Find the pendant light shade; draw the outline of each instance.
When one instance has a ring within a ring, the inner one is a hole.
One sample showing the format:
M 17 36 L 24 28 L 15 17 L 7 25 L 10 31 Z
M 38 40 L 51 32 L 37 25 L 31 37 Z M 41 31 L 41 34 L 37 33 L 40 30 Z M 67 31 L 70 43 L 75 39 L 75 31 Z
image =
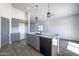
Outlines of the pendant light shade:
M 50 7 L 48 2 L 48 7 L 47 18 L 50 18 L 51 17 L 51 13 L 49 9 Z
M 50 18 L 51 17 L 51 13 L 49 12 L 47 12 L 47 18 Z
M 38 21 L 38 17 L 36 15 L 35 20 L 36 21 Z

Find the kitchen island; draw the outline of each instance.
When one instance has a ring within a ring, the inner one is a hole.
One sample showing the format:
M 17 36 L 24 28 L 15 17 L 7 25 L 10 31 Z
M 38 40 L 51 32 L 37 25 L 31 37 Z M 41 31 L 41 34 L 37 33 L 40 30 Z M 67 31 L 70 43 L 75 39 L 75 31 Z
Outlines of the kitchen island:
M 57 46 L 53 47 L 55 46 L 52 47 L 52 40 L 53 36 L 50 35 L 45 33 L 41 34 L 35 33 L 28 33 L 27 36 L 27 44 L 28 44 L 38 51 L 42 53 L 43 55 L 47 56 L 56 55 L 57 53 Z M 56 51 L 51 50 L 54 49 Z M 53 53 L 52 54 L 52 52 L 53 52 Z

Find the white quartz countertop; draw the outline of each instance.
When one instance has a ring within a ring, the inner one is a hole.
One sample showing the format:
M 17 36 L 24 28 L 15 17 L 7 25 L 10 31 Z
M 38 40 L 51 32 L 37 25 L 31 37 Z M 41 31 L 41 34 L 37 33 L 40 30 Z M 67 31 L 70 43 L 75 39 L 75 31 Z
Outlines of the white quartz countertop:
M 52 39 L 53 37 L 53 35 L 51 35 L 48 33 L 43 33 L 40 35 L 34 33 L 36 32 L 31 32 L 27 34 L 30 34 L 42 37 L 48 38 Z
M 40 35 L 34 33 L 40 33 L 38 32 L 31 32 L 27 34 L 30 34 L 38 36 L 47 38 L 52 39 L 53 39 L 54 36 L 55 38 L 55 34 L 52 34 L 52 35 L 48 33 L 43 33 Z M 69 39 L 65 39 L 60 37 L 60 40 L 64 40 L 68 41 L 79 42 L 79 40 Z

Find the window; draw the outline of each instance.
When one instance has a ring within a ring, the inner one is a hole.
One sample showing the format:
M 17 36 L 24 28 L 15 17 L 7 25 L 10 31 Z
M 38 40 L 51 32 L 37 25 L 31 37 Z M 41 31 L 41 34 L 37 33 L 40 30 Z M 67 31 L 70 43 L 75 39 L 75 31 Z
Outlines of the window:
M 43 31 L 43 25 L 39 25 L 38 28 L 39 31 Z

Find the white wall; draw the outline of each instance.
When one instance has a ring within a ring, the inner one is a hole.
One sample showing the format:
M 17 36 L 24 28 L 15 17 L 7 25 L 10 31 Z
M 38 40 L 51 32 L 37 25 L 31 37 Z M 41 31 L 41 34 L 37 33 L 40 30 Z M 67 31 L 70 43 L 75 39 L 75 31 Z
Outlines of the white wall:
M 43 32 L 50 33 L 51 35 L 55 34 L 59 34 L 61 38 L 73 40 L 79 41 L 79 15 L 77 13 L 77 15 L 66 17 L 64 17 L 60 19 L 53 19 L 50 21 L 51 20 L 43 22 L 42 23 L 38 22 L 35 24 L 31 24 L 31 30 L 33 31 L 37 31 L 37 24 L 42 24 L 44 28 Z
M 15 18 L 23 20 L 25 20 L 25 13 L 13 7 L 12 8 L 12 17 Z
M 78 37 L 79 33 L 79 15 L 75 15 L 75 16 L 66 17 L 59 19 L 50 21 L 43 23 L 44 27 L 44 32 L 49 32 L 50 34 L 54 34 L 55 33 L 59 34 L 61 38 L 68 39 L 75 40 L 79 41 L 79 35 Z
M 3 16 L 7 18 L 11 18 L 11 4 L 9 3 L 0 3 L 0 16 Z

